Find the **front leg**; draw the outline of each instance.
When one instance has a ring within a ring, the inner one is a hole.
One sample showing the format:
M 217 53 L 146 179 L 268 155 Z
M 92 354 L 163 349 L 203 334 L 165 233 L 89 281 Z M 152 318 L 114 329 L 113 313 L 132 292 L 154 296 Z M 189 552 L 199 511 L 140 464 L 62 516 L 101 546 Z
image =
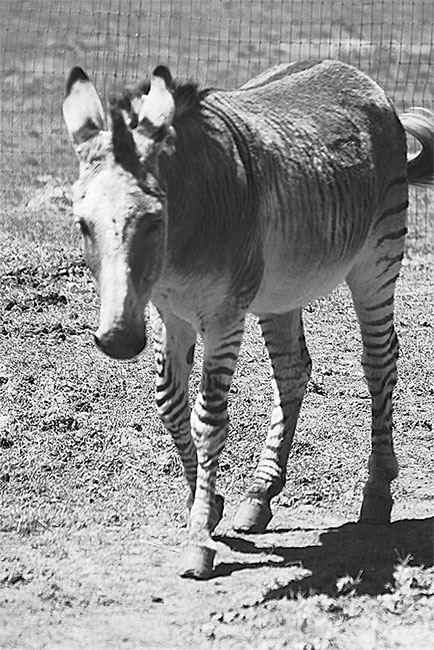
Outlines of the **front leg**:
M 240 319 L 229 327 L 206 332 L 204 336 L 204 357 L 201 387 L 191 416 L 191 432 L 196 447 L 198 460 L 196 490 L 190 514 L 189 537 L 188 544 L 183 553 L 180 574 L 184 577 L 190 577 L 198 579 L 206 579 L 211 574 L 215 552 L 211 534 L 221 517 L 222 511 L 222 499 L 215 496 L 215 487 L 218 459 L 226 440 L 228 429 L 227 397 L 238 357 L 244 326 L 244 319 Z
M 156 398 L 157 410 L 161 420 L 173 439 L 183 465 L 184 471 L 190 489 L 189 506 L 192 503 L 196 487 L 197 459 L 196 449 L 191 436 L 190 411 L 188 396 L 188 382 L 194 358 L 194 351 L 196 336 L 194 329 L 186 322 L 172 315 L 163 314 L 161 318 L 158 312 L 153 309 L 150 320 L 153 331 L 155 355 L 157 369 L 156 382 Z

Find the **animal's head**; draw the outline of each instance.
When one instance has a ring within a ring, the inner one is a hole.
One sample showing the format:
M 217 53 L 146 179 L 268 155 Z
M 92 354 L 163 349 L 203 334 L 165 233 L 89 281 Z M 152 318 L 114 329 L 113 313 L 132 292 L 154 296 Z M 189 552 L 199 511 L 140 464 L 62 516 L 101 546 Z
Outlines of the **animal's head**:
M 63 105 L 63 113 L 70 138 L 79 161 L 79 178 L 73 188 L 73 208 L 76 221 L 81 231 L 86 261 L 100 296 L 101 304 L 99 328 L 95 334 L 95 341 L 99 348 L 113 358 L 126 359 L 134 357 L 143 349 L 146 343 L 144 312 L 153 285 L 161 273 L 164 261 L 167 230 L 166 200 L 159 178 L 159 165 L 162 151 L 167 150 L 173 137 L 172 119 L 176 108 L 171 89 L 171 78 L 168 70 L 161 66 L 155 69 L 145 93 L 128 100 L 128 110 L 118 102 L 112 102 L 106 115 L 96 89 L 82 69 L 77 67 L 72 70 L 67 81 L 67 93 Z

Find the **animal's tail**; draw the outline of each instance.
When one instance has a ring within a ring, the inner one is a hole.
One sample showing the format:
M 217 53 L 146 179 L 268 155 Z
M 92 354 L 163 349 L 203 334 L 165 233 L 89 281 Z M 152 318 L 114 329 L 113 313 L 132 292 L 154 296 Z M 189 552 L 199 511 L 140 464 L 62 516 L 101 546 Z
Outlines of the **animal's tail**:
M 416 138 L 423 148 L 417 153 L 408 157 L 408 183 L 421 186 L 429 185 L 434 183 L 434 113 L 427 109 L 415 107 L 404 113 L 400 117 L 401 122 L 407 132 Z

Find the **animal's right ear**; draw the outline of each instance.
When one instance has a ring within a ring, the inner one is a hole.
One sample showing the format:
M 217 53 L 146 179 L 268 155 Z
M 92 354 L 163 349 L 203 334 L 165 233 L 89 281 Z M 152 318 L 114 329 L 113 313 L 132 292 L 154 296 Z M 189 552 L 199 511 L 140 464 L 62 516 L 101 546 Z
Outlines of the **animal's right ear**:
M 160 65 L 155 68 L 151 77 L 149 93 L 141 97 L 141 105 L 138 112 L 138 119 L 139 125 L 144 125 L 152 131 L 163 126 L 170 126 L 172 122 L 175 112 L 175 101 L 171 92 L 172 78 L 170 71 L 164 66 Z
M 96 89 L 84 71 L 79 67 L 74 67 L 71 71 L 68 77 L 66 87 L 66 97 L 62 106 L 64 118 L 71 141 L 75 147 L 95 136 L 100 131 L 105 129 L 105 119 L 104 110 L 100 99 Z

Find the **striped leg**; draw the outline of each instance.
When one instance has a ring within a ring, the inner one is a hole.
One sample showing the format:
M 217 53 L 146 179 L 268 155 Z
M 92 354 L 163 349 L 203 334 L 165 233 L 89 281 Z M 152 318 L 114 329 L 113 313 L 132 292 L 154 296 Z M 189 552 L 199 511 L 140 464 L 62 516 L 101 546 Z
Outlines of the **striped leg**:
M 190 490 L 189 504 L 193 499 L 196 485 L 197 465 L 196 449 L 191 436 L 190 415 L 190 408 L 188 398 L 188 381 L 193 362 L 196 334 L 192 327 L 187 323 L 174 316 L 164 316 L 164 323 L 155 311 L 152 315 L 151 322 L 153 330 L 156 364 L 157 368 L 156 385 L 156 400 L 158 413 L 165 427 L 171 434 L 183 465 L 185 474 Z
M 261 320 L 262 331 L 271 361 L 274 396 L 274 403 L 270 425 L 265 445 L 251 485 L 247 492 L 234 520 L 234 528 L 239 531 L 248 532 L 263 532 L 271 518 L 270 499 L 281 491 L 285 483 L 287 461 L 289 452 L 293 439 L 299 412 L 311 370 L 311 360 L 306 347 L 300 309 L 286 314 L 264 316 Z
M 372 448 L 369 460 L 369 477 L 364 489 L 364 496 L 360 516 L 362 522 L 389 523 L 392 504 L 390 489 L 390 482 L 398 475 L 398 466 L 393 448 L 392 431 L 392 394 L 397 378 L 398 342 L 393 323 L 394 301 L 394 290 L 402 259 L 405 230 L 400 222 L 390 234 L 384 234 L 378 237 L 370 259 L 365 260 L 351 271 L 347 279 L 352 292 L 354 304 L 361 328 L 363 346 L 362 363 L 372 402 Z
M 228 426 L 227 401 L 228 393 L 238 356 L 243 333 L 243 319 L 222 331 L 217 332 L 209 331 L 204 334 L 204 357 L 201 387 L 195 403 L 191 419 L 193 439 L 197 449 L 198 465 L 195 497 L 190 513 L 189 540 L 182 557 L 180 574 L 184 577 L 206 579 L 211 573 L 215 552 L 211 538 L 211 533 L 222 516 L 222 499 L 215 496 L 215 485 L 219 454 L 222 450 L 226 441 Z

